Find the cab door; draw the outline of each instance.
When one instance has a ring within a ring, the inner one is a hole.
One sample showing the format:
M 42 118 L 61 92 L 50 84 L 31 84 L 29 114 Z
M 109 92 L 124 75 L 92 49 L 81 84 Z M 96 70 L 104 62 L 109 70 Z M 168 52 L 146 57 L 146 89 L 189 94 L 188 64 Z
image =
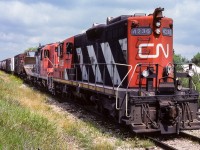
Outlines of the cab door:
M 49 50 L 45 49 L 42 49 L 41 54 L 41 65 L 40 69 L 41 71 L 40 72 L 42 76 L 47 76 L 48 61 L 49 54 Z

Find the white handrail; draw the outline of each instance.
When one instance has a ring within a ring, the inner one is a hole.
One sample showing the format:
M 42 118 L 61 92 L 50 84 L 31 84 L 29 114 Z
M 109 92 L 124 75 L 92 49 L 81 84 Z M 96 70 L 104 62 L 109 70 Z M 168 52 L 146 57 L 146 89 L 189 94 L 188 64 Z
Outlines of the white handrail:
M 137 66 L 141 64 L 136 64 L 135 68 L 134 69 L 129 82 L 127 86 L 127 88 L 128 88 L 132 79 L 134 74 L 135 74 L 136 68 L 139 67 Z M 127 90 L 126 91 L 126 116 L 129 117 L 130 117 L 128 114 L 128 103 Z
M 54 69 L 55 64 L 53 64 L 51 60 L 47 57 L 48 60 L 52 65 Z
M 129 70 L 121 82 L 118 86 L 116 90 L 116 109 L 118 110 L 121 109 L 117 107 L 118 103 L 118 94 L 119 88 L 126 78 L 131 71 L 132 69 L 132 65 L 122 64 L 116 63 L 112 63 L 116 65 L 127 66 L 131 68 Z
M 142 64 L 139 64 L 141 63 L 137 64 L 136 64 L 132 74 L 128 84 L 127 87 L 128 88 L 132 79 L 137 67 Z

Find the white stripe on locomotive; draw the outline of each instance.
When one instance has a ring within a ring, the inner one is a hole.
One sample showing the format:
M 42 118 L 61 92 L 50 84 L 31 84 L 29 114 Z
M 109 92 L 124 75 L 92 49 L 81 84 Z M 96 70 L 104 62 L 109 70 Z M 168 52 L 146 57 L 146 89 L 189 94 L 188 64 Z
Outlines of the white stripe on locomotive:
M 95 80 L 97 82 L 102 83 L 102 79 L 99 67 L 97 60 L 97 57 L 96 57 L 93 45 L 88 45 L 90 46 L 87 46 L 88 53 L 89 55 L 93 70 L 95 76 L 96 73 Z M 96 70 L 95 68 L 96 65 Z
M 112 83 L 115 85 L 118 85 L 121 81 L 120 76 L 119 78 L 119 73 L 116 66 L 114 68 L 114 75 L 113 72 L 113 65 L 110 65 L 115 63 L 110 47 L 108 42 L 105 43 L 101 43 L 101 46 L 103 53 L 106 63 L 107 65 L 108 63 L 107 68 L 108 69 L 111 79 L 112 79 Z
M 84 64 L 83 63 L 83 56 L 81 48 L 76 48 L 76 51 L 79 58 L 79 62 L 81 65 L 80 66 L 82 74 L 82 79 L 87 81 L 88 80 L 88 76 L 86 68 Z

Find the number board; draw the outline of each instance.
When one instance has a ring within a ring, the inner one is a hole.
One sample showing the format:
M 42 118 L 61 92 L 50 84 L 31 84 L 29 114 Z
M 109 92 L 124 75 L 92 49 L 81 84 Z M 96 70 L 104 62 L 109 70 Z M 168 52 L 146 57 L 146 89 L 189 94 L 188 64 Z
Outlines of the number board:
M 134 36 L 140 36 L 151 35 L 152 31 L 152 29 L 148 27 L 141 27 L 137 28 L 134 28 L 131 30 L 131 34 Z

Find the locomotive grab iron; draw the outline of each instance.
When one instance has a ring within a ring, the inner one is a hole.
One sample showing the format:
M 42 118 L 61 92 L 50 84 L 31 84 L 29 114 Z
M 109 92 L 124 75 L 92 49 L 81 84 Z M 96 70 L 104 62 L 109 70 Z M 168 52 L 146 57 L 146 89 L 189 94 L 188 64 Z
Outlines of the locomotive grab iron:
M 180 130 L 200 129 L 200 122 L 198 119 L 199 95 L 197 91 L 192 88 L 192 78 L 193 74 L 192 65 L 190 63 L 188 72 L 179 72 L 177 69 L 178 64 L 173 64 L 173 20 L 162 15 L 164 8 L 156 8 L 153 14 L 146 15 L 144 14 L 136 14 L 132 16 L 120 16 L 116 18 L 108 18 L 106 24 L 96 24 L 84 33 L 65 39 L 64 41 L 40 46 L 34 56 L 27 55 L 28 53 L 18 55 L 11 59 L 8 59 L 0 62 L 0 66 L 2 70 L 10 71 L 23 77 L 23 79 L 35 85 L 46 89 L 56 95 L 62 95 L 62 97 L 72 97 L 79 100 L 84 105 L 91 105 L 95 109 L 104 115 L 112 116 L 118 123 L 123 123 L 130 127 L 132 131 L 137 133 L 154 132 L 160 132 L 164 134 L 179 133 Z M 181 87 L 181 78 L 188 78 L 188 87 Z

